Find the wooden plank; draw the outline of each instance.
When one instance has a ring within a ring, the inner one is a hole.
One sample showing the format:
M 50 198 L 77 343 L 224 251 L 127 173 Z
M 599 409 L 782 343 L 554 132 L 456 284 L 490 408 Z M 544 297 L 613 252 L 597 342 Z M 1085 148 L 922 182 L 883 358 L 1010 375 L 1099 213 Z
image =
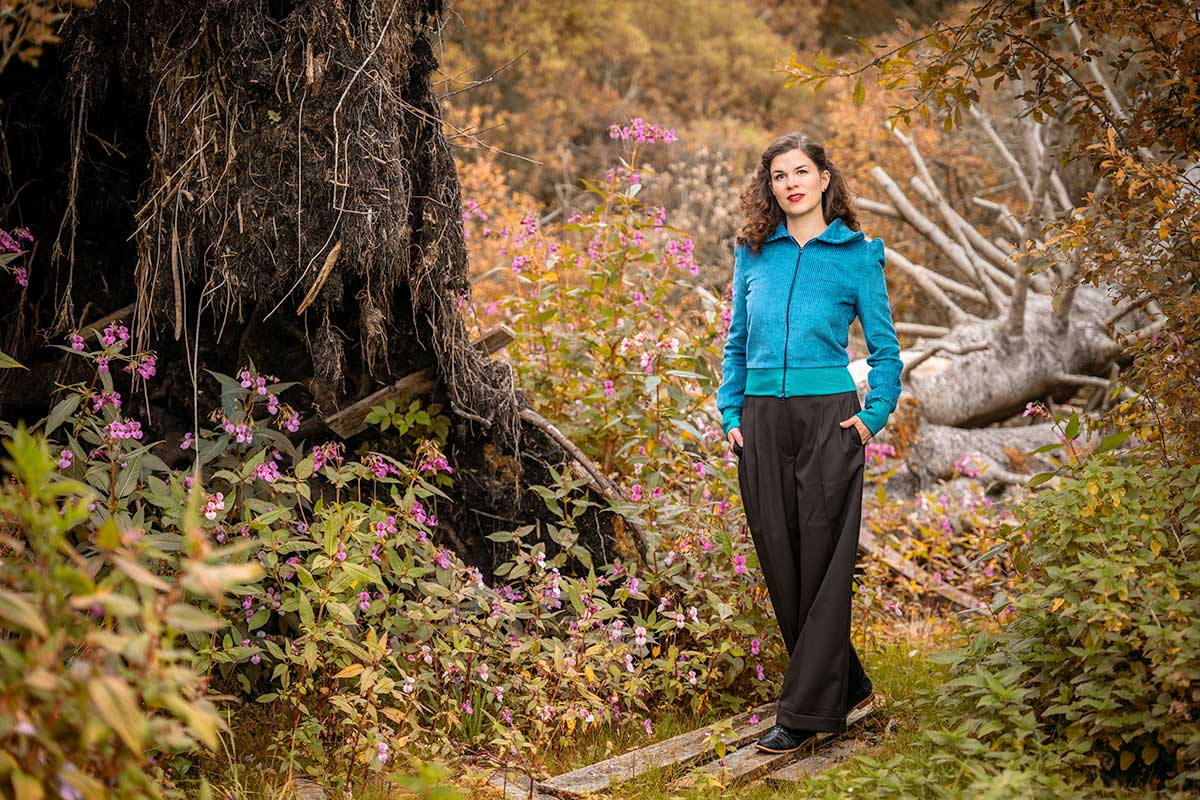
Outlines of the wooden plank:
M 407 375 L 340 410 L 323 418 L 314 416 L 304 421 L 298 433 L 302 437 L 316 433 L 323 426 L 344 439 L 360 432 L 366 428 L 365 418 L 373 407 L 384 404 L 389 399 L 401 404 L 412 398 L 426 393 L 433 389 L 437 381 L 435 370 L 428 368 Z M 500 350 L 515 339 L 515 333 L 507 326 L 501 324 L 473 342 L 473 346 L 484 355 L 490 355 Z
M 562 798 L 577 798 L 605 790 L 612 784 L 630 780 L 655 769 L 671 765 L 693 763 L 716 757 L 715 751 L 704 741 L 709 727 L 676 736 L 586 767 L 551 778 L 538 784 L 541 789 Z M 756 740 L 774 724 L 775 703 L 771 702 L 732 717 L 734 740 L 726 745 L 732 748 Z M 750 718 L 756 715 L 760 718 L 757 723 L 750 723 Z
M 814 776 L 829 769 L 839 762 L 854 754 L 866 749 L 871 745 L 868 741 L 861 739 L 841 739 L 813 754 L 797 760 L 764 776 L 765 782 L 782 784 L 796 782 L 808 777 Z
M 506 800 L 554 800 L 554 796 L 547 794 L 539 789 L 537 784 L 533 783 L 531 792 L 531 781 L 526 775 L 514 769 L 500 768 L 488 780 L 488 784 L 500 792 Z
M 808 743 L 794 752 L 780 754 L 766 753 L 749 744 L 725 756 L 723 765 L 717 759 L 701 766 L 674 784 L 681 788 L 696 784 L 706 777 L 714 777 L 724 786 L 747 782 L 763 776 L 811 754 L 837 739 L 841 735 L 833 732 L 821 732 Z M 876 704 L 873 700 L 863 707 L 852 711 L 847 718 L 847 728 L 856 724 L 872 712 Z

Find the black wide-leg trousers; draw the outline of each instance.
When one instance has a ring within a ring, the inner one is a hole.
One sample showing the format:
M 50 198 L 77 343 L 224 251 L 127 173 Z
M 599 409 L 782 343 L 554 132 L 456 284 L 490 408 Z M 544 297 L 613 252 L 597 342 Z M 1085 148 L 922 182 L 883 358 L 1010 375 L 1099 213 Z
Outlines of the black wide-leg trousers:
M 850 641 L 851 589 L 862 510 L 864 450 L 857 430 L 837 424 L 862 410 L 856 391 L 836 394 L 786 397 L 745 395 L 741 421 L 743 445 L 737 471 L 747 520 L 779 626 L 790 657 L 778 704 L 777 722 L 795 730 L 844 731 L 849 687 L 865 684 L 865 672 Z

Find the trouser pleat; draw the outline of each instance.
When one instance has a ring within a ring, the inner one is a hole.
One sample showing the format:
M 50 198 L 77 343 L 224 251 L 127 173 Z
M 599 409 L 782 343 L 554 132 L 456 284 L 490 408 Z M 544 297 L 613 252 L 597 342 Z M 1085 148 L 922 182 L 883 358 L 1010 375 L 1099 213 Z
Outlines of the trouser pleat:
M 856 392 L 796 397 L 746 396 L 742 414 L 743 450 L 738 463 L 738 477 L 748 524 L 783 640 L 790 656 L 779 699 L 777 721 L 792 728 L 822 731 L 844 730 L 849 686 L 865 683 L 865 672 L 850 639 L 851 590 L 862 510 L 864 454 L 857 432 L 837 424 L 861 410 Z

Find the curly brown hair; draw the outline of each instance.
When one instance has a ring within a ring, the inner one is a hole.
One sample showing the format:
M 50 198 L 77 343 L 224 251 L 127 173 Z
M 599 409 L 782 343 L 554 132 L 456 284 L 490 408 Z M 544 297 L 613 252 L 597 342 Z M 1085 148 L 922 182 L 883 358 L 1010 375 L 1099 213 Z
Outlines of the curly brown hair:
M 852 205 L 852 198 L 843 173 L 828 157 L 822 145 L 804 134 L 793 132 L 777 137 L 762 153 L 758 167 L 741 194 L 740 205 L 745 221 L 737 237 L 737 245 L 748 245 L 756 254 L 786 215 L 771 191 L 770 180 L 770 166 L 776 156 L 795 149 L 803 150 L 820 171 L 829 170 L 830 180 L 821 200 L 823 216 L 826 224 L 839 217 L 847 227 L 856 231 L 862 229 Z

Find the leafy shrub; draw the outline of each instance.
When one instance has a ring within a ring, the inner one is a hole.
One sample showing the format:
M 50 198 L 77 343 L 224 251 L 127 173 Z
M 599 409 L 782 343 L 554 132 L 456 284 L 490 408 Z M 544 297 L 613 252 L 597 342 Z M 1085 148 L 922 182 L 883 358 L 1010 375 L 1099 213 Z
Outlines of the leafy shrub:
M 979 665 L 955 680 L 982 716 L 967 729 L 982 738 L 1025 730 L 1042 740 L 1062 743 L 1064 759 L 1079 768 L 1134 781 L 1165 780 L 1169 786 L 1200 787 L 1200 688 L 1195 683 L 1200 667 L 1200 563 L 1200 466 L 1158 468 L 1094 458 L 1057 492 L 1038 495 L 1017 511 L 1020 530 L 1030 532 L 1032 579 L 1015 600 L 1018 616 L 998 637 L 981 637 L 967 655 Z
M 219 599 L 227 589 L 256 576 L 256 569 L 223 567 L 226 554 L 214 549 L 198 529 L 196 507 L 178 517 L 158 520 L 153 528 L 119 524 L 111 515 L 95 525 L 101 506 L 94 490 L 55 473 L 55 462 L 44 440 L 18 428 L 5 441 L 9 477 L 0 488 L 0 759 L 0 792 L 9 797 L 156 797 L 172 785 L 163 772 L 164 757 L 203 745 L 214 747 L 223 724 L 183 641 L 184 634 L 218 629 L 220 620 L 200 607 L 200 598 Z M 123 444 L 109 441 L 119 451 Z

